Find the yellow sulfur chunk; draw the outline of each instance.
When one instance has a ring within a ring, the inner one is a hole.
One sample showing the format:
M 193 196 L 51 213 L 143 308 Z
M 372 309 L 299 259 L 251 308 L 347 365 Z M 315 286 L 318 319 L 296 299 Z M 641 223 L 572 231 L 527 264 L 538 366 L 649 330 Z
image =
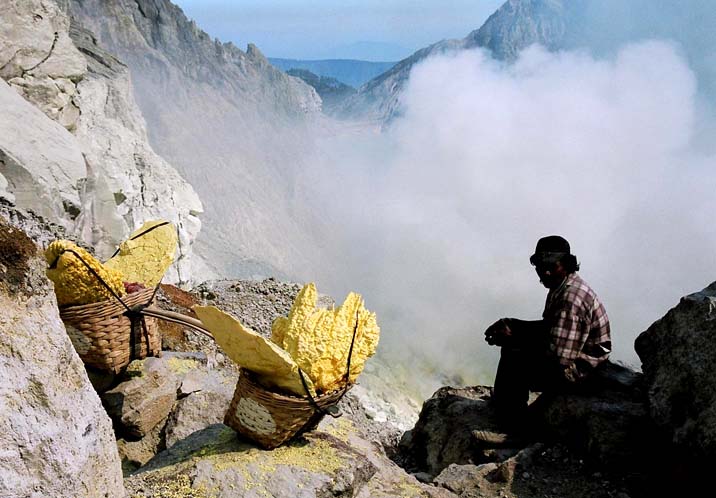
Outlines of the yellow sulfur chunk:
M 374 314 L 365 309 L 360 294 L 350 293 L 343 304 L 336 310 L 316 309 L 317 293 L 314 283 L 308 283 L 299 293 L 287 318 L 280 318 L 275 321 L 272 328 L 272 339 L 284 348 L 296 362 L 301 369 L 311 377 L 318 391 L 327 392 L 342 387 L 347 367 L 348 356 L 356 323 L 358 324 L 350 364 L 350 381 L 354 382 L 363 369 L 366 359 L 374 354 L 378 344 L 380 331 Z
M 169 267 L 173 263 L 177 245 L 177 234 L 174 225 L 163 220 L 144 222 L 143 226 L 132 233 L 128 239 L 120 244 L 118 254 L 105 263 L 105 267 L 117 270 L 123 274 L 125 281 L 142 283 L 148 287 L 153 287 L 158 284 Z
M 250 329 L 245 327 L 232 316 L 212 306 L 194 306 L 193 309 L 206 328 L 210 330 L 217 343 L 232 360 L 242 367 L 259 375 L 259 380 L 268 387 L 275 387 L 303 397 L 306 394 L 298 372 L 298 367 L 296 363 L 287 352 Z M 316 394 L 309 376 L 305 376 L 311 395 Z
M 86 250 L 67 240 L 58 240 L 51 243 L 45 251 L 45 257 L 50 267 L 47 271 L 48 278 L 54 282 L 58 306 L 87 304 L 114 298 L 108 290 L 73 253 L 67 251 L 71 250 L 77 253 L 109 286 L 120 297 L 124 294 L 123 277 L 118 271 L 106 268 L 90 254 Z
M 272 334 L 271 339 L 274 343 L 283 348 L 283 343 L 286 331 L 288 327 L 288 317 L 279 317 L 274 320 L 272 327 Z

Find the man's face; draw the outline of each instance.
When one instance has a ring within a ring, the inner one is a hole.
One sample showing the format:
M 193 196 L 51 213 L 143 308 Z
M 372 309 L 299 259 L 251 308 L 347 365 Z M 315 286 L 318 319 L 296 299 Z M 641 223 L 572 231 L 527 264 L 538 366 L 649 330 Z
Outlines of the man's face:
M 560 262 L 539 262 L 535 265 L 535 269 L 539 277 L 541 283 L 548 289 L 555 289 L 560 285 L 566 276 L 566 272 Z

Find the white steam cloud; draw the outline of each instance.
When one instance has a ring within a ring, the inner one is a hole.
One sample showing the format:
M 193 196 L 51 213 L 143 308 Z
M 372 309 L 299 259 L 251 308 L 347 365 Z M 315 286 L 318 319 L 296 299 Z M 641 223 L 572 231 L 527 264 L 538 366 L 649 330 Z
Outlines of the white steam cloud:
M 407 362 L 419 361 L 438 372 L 461 377 L 466 383 L 492 382 L 498 351 L 484 344 L 482 332 L 493 321 L 504 316 L 539 319 L 546 293 L 528 262 L 538 237 L 551 234 L 565 235 L 582 264 L 581 274 L 600 295 L 612 320 L 615 359 L 639 366 L 633 347 L 634 338 L 687 293 L 698 290 L 716 279 L 716 230 L 713 225 L 716 159 L 697 152 L 692 143 L 697 113 L 697 81 L 675 45 L 653 41 L 626 46 L 610 59 L 596 59 L 582 52 L 549 53 L 539 47 L 529 48 L 511 65 L 496 62 L 479 50 L 427 60 L 414 69 L 403 99 L 405 112 L 386 133 L 346 133 L 326 146 L 333 159 L 321 175 L 335 229 L 335 239 L 327 242 L 338 256 L 318 284 L 336 296 L 355 288 L 365 295 L 368 307 L 379 312 L 385 355 Z

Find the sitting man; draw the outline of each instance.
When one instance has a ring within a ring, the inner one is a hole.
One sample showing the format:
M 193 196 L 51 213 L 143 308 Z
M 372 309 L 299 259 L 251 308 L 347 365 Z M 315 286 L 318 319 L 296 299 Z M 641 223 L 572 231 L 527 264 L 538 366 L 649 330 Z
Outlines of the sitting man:
M 499 423 L 509 434 L 525 435 L 528 429 L 527 406 L 529 391 L 562 392 L 579 391 L 596 367 L 607 359 L 611 349 L 610 324 L 604 307 L 594 292 L 577 274 L 579 267 L 576 257 L 570 253 L 570 244 L 561 236 L 549 236 L 540 239 L 530 260 L 544 286 L 549 289 L 541 321 L 527 321 L 510 318 L 500 319 L 485 331 L 487 344 L 501 346 L 501 356 L 496 375 L 493 398 Z M 491 438 L 486 431 L 475 431 L 474 436 L 479 440 L 491 443 Z

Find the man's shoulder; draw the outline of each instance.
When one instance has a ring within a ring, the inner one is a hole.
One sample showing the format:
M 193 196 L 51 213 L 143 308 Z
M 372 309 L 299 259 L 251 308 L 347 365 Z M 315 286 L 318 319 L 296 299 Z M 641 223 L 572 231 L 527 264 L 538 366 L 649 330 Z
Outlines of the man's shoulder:
M 577 305 L 585 304 L 589 304 L 598 299 L 593 289 L 575 272 L 568 276 L 564 291 L 561 298 L 565 301 L 571 302 Z

